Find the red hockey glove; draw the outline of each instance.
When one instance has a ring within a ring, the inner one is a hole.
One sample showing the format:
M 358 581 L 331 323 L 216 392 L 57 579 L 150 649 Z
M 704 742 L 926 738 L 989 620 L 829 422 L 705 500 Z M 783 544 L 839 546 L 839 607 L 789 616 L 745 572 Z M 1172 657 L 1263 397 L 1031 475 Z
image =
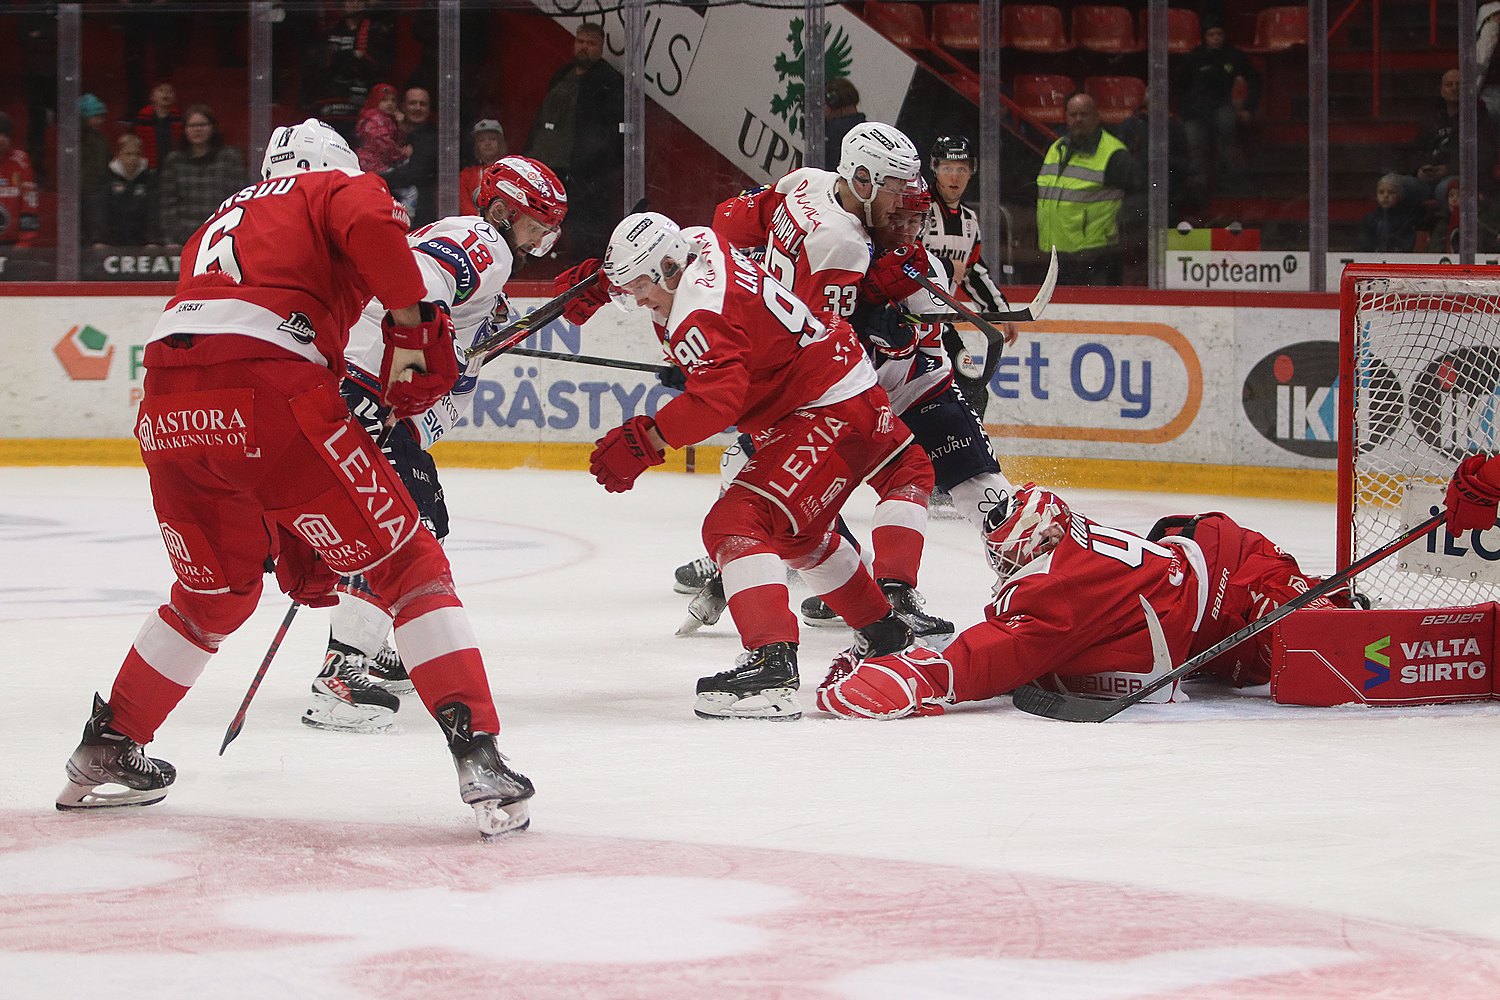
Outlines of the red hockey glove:
M 331 607 L 337 605 L 339 598 L 332 592 L 341 578 L 302 537 L 277 523 L 277 550 L 275 554 L 274 572 L 279 588 L 296 602 L 309 607 Z
M 451 390 L 460 376 L 452 320 L 445 305 L 423 301 L 418 303 L 422 319 L 415 326 L 401 326 L 394 323 L 388 311 L 381 324 L 385 348 L 381 370 L 382 402 L 391 407 L 397 419 L 414 416 L 427 410 Z M 405 367 L 393 372 L 396 349 L 423 352 L 419 367 Z
M 1446 519 L 1448 532 L 1454 536 L 1468 529 L 1487 530 L 1495 525 L 1500 507 L 1500 490 L 1480 478 L 1479 472 L 1489 460 L 1486 455 L 1474 455 L 1462 460 L 1448 486 L 1446 498 Z
M 610 302 L 609 282 L 603 274 L 599 273 L 598 278 L 593 285 L 564 306 L 563 315 L 567 320 L 577 326 L 581 326 L 602 307 Z M 553 284 L 554 297 L 562 294 L 593 274 L 600 272 L 601 262 L 598 258 L 589 258 L 558 275 Z
M 653 419 L 639 414 L 608 433 L 598 441 L 590 457 L 590 473 L 610 492 L 625 492 L 632 488 L 637 478 L 649 467 L 664 463 L 664 455 L 650 443 L 647 432 L 655 427 Z
M 848 718 L 895 719 L 913 715 L 943 714 L 943 703 L 953 702 L 951 663 L 940 654 L 922 646 L 914 646 L 901 652 L 860 660 L 850 669 L 845 653 L 836 658 L 828 676 L 815 692 L 816 705 L 824 712 Z
M 862 290 L 870 301 L 880 304 L 904 300 L 922 287 L 916 276 L 926 274 L 930 266 L 925 249 L 919 243 L 902 247 L 887 252 L 873 261 L 864 279 Z

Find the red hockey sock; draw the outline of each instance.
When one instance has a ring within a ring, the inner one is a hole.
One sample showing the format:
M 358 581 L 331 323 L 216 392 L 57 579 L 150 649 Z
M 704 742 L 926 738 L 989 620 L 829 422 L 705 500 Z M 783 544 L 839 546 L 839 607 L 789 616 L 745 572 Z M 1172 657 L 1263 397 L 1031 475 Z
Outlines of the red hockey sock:
M 778 556 L 768 551 L 751 551 L 725 562 L 722 568 L 723 580 L 728 607 L 746 649 L 754 649 L 773 642 L 799 642 L 797 620 L 790 610 L 784 565 Z
M 481 656 L 466 613 L 455 597 L 442 592 L 408 601 L 398 617 L 395 632 L 397 648 L 406 666 L 413 685 L 430 714 L 436 715 L 436 708 L 458 700 L 470 708 L 472 729 L 477 732 L 498 733 L 498 717 Z
M 178 616 L 166 605 L 149 617 L 134 642 L 115 680 L 109 702 L 114 713 L 113 728 L 140 744 L 151 742 L 158 728 L 201 674 L 212 653 L 187 636 Z

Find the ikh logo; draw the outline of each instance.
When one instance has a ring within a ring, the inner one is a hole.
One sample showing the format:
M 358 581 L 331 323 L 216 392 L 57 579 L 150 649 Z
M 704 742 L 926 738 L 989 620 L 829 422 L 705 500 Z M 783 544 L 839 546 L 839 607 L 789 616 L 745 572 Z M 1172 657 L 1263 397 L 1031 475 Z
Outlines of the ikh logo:
M 1468 454 L 1495 450 L 1500 443 L 1500 352 L 1491 347 L 1462 347 L 1432 360 L 1415 379 L 1411 390 L 1410 409 L 1414 427 L 1422 440 L 1455 461 Z
M 1391 643 L 1391 636 L 1386 636 L 1365 646 L 1364 653 L 1364 668 L 1372 676 L 1366 677 L 1362 689 L 1367 692 L 1391 680 L 1389 655 L 1385 652 Z
M 71 379 L 77 381 L 97 381 L 107 379 L 115 348 L 108 344 L 108 336 L 90 325 L 72 327 L 54 347 L 53 352 Z
M 1260 434 L 1278 446 L 1296 454 L 1314 458 L 1337 458 L 1337 403 L 1339 391 L 1338 344 L 1334 341 L 1306 341 L 1287 345 L 1262 359 L 1249 371 L 1242 389 L 1242 404 L 1247 417 Z M 1399 387 L 1389 369 L 1376 359 L 1368 359 L 1360 374 L 1362 402 L 1370 408 L 1370 416 L 1361 433 L 1361 444 L 1367 448 L 1389 436 L 1401 418 Z

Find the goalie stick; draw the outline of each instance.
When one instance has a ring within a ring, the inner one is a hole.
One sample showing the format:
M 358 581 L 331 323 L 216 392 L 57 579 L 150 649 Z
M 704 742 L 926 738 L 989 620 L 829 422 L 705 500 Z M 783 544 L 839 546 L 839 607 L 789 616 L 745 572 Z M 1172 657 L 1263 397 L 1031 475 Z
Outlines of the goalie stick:
M 1166 686 L 1188 675 L 1223 653 L 1268 628 L 1283 617 L 1348 584 L 1354 577 L 1415 541 L 1440 525 L 1446 517 L 1441 511 L 1384 546 L 1372 551 L 1320 584 L 1277 608 L 1137 690 L 1119 699 L 1101 700 L 1049 691 L 1035 686 L 1022 686 L 1012 693 L 1013 704 L 1024 713 L 1070 722 L 1103 722 Z
M 272 640 L 260 666 L 249 687 L 236 714 L 226 730 L 219 752 L 221 757 L 229 745 L 242 731 L 250 703 L 255 695 L 300 606 L 299 602 L 293 601 Z
M 918 271 L 914 265 L 908 263 L 904 269 L 906 274 L 918 283 L 934 297 L 948 305 L 955 311 L 950 313 L 928 314 L 917 317 L 921 322 L 967 322 L 979 327 L 992 343 L 1005 340 L 1004 334 L 992 324 L 1006 322 L 1029 322 L 1039 319 L 1051 299 L 1058 277 L 1058 258 L 1055 246 L 1051 254 L 1048 270 L 1036 295 L 1030 304 L 1022 308 L 981 313 L 969 308 Z

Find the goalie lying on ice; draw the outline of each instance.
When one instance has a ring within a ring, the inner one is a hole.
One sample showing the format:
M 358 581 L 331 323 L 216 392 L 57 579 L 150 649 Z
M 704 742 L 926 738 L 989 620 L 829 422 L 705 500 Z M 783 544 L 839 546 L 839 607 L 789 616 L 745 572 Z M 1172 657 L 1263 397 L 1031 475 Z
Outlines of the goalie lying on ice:
M 1319 579 L 1304 575 L 1293 558 L 1264 536 L 1217 512 L 1162 518 L 1146 537 L 1095 522 L 1072 510 L 1058 495 L 1028 483 L 987 515 L 986 549 L 999 578 L 984 620 L 966 630 L 939 656 L 918 660 L 884 657 L 856 661 L 840 656 L 818 691 L 819 708 L 848 717 L 889 718 L 941 712 L 944 703 L 990 699 L 1033 681 L 1072 692 L 1111 698 L 1126 695 L 1317 584 Z M 1264 684 L 1270 679 L 1269 631 L 1210 661 L 1203 669 L 1237 686 Z M 1159 623 L 1156 645 L 1165 645 L 1166 659 L 1154 653 L 1152 629 L 1143 601 Z M 1186 700 L 1175 684 L 1147 699 L 1156 701 Z M 1310 603 L 1311 608 L 1338 607 L 1325 598 Z

